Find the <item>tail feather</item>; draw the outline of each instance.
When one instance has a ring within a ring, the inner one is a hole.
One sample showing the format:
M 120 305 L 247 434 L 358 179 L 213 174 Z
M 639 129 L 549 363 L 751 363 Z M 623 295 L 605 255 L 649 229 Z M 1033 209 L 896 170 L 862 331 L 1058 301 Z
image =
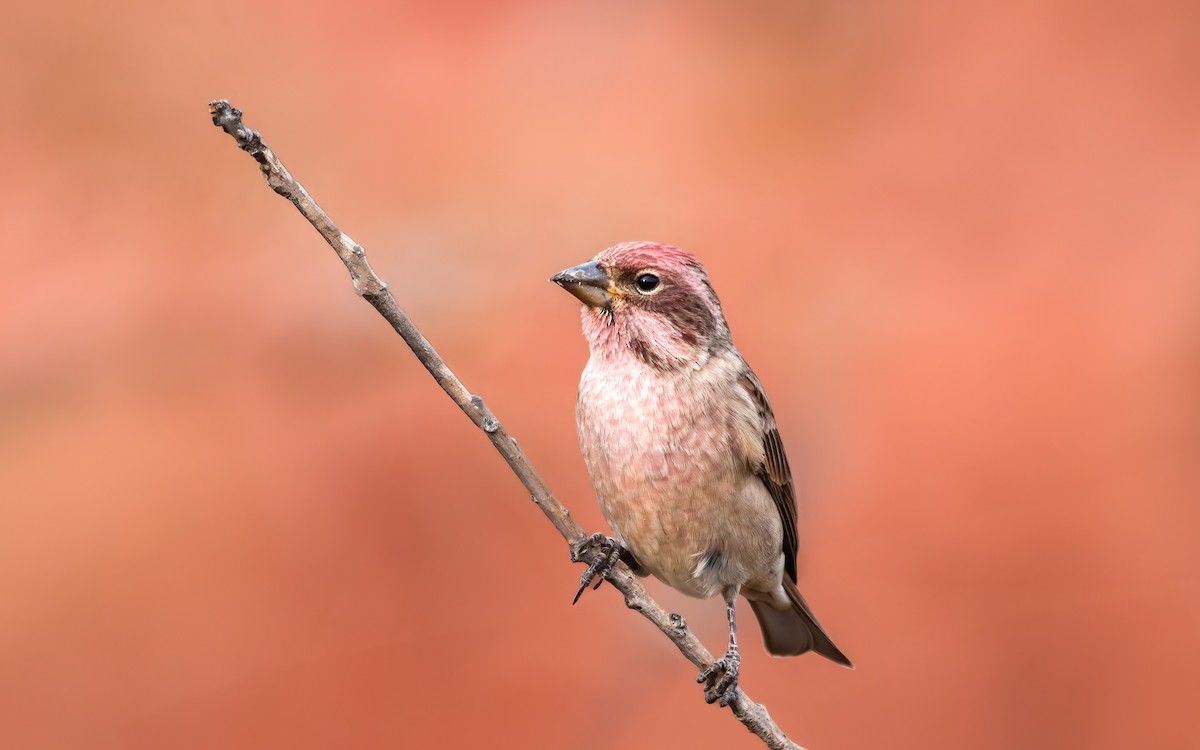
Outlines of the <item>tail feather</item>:
M 812 651 L 853 670 L 853 664 L 834 644 L 817 621 L 796 587 L 795 583 L 785 576 L 783 584 L 791 604 L 791 609 L 779 610 L 764 601 L 750 601 L 751 606 L 760 624 L 763 633 L 764 645 L 768 653 L 775 656 L 792 656 Z

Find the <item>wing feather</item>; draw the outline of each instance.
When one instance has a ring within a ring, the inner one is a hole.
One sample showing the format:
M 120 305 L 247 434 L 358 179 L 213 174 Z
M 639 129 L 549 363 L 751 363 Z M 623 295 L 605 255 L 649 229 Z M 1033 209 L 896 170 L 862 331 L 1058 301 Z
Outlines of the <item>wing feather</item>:
M 785 571 L 792 581 L 796 581 L 796 562 L 798 547 L 797 510 L 794 486 L 787 458 L 777 426 L 775 417 L 759 380 L 747 367 L 739 382 L 749 395 L 758 412 L 763 444 L 762 460 L 751 468 L 764 483 L 779 512 L 783 529 L 783 552 L 785 556 Z

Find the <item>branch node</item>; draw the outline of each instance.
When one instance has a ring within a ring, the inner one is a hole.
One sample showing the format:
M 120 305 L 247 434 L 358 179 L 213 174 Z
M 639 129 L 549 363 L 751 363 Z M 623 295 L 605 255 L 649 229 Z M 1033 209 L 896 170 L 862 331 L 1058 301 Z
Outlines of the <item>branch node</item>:
M 479 418 L 478 423 L 481 428 L 488 434 L 493 434 L 499 430 L 501 426 L 500 422 L 490 411 L 486 406 L 482 398 L 477 395 L 471 395 L 471 403 Z
M 351 274 L 353 283 L 355 290 L 360 296 L 369 301 L 378 298 L 387 291 L 387 285 L 371 273 L 365 277 L 352 270 Z

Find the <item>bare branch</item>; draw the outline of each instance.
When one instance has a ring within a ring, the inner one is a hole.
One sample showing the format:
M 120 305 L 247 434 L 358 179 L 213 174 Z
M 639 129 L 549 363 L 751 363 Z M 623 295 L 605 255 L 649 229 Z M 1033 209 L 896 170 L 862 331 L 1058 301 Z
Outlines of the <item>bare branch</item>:
M 372 270 L 362 246 L 342 232 L 262 140 L 258 132 L 243 126 L 242 113 L 225 100 L 214 100 L 209 106 L 213 123 L 234 138 L 240 148 L 255 158 L 270 188 L 290 201 L 326 240 L 348 269 L 356 291 L 382 315 L 402 338 L 441 387 L 459 407 L 486 435 L 531 495 L 532 499 L 573 549 L 588 537 L 550 490 L 516 442 L 478 396 L 470 393 L 395 301 L 385 282 Z M 690 630 L 681 616 L 665 611 L 624 564 L 618 564 L 608 579 L 624 596 L 626 606 L 638 612 L 655 624 L 695 666 L 704 667 L 714 662 L 713 656 Z M 804 750 L 785 735 L 762 705 L 751 700 L 739 687 L 730 703 L 731 712 L 772 750 Z M 596 559 L 597 551 L 590 545 L 583 546 L 578 560 L 589 563 Z

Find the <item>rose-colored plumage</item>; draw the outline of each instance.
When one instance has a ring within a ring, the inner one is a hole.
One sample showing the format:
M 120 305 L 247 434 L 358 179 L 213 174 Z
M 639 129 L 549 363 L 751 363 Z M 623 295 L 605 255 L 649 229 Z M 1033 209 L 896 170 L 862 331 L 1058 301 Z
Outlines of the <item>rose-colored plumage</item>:
M 688 252 L 670 246 L 641 242 L 621 244 L 604 250 L 590 262 L 558 274 L 552 279 L 583 301 L 583 330 L 591 355 L 580 384 L 576 415 L 582 452 L 604 514 L 620 542 L 645 572 L 694 597 L 724 596 L 729 606 L 730 648 L 723 659 L 700 675 L 709 682 L 708 699 L 725 701 L 736 679 L 738 660 L 732 603 L 738 592 L 749 599 L 762 627 L 768 652 L 787 656 L 812 650 L 849 667 L 850 663 L 821 629 L 795 588 L 795 502 L 788 465 L 770 408 L 758 380 L 732 344 L 718 300 L 702 267 Z

